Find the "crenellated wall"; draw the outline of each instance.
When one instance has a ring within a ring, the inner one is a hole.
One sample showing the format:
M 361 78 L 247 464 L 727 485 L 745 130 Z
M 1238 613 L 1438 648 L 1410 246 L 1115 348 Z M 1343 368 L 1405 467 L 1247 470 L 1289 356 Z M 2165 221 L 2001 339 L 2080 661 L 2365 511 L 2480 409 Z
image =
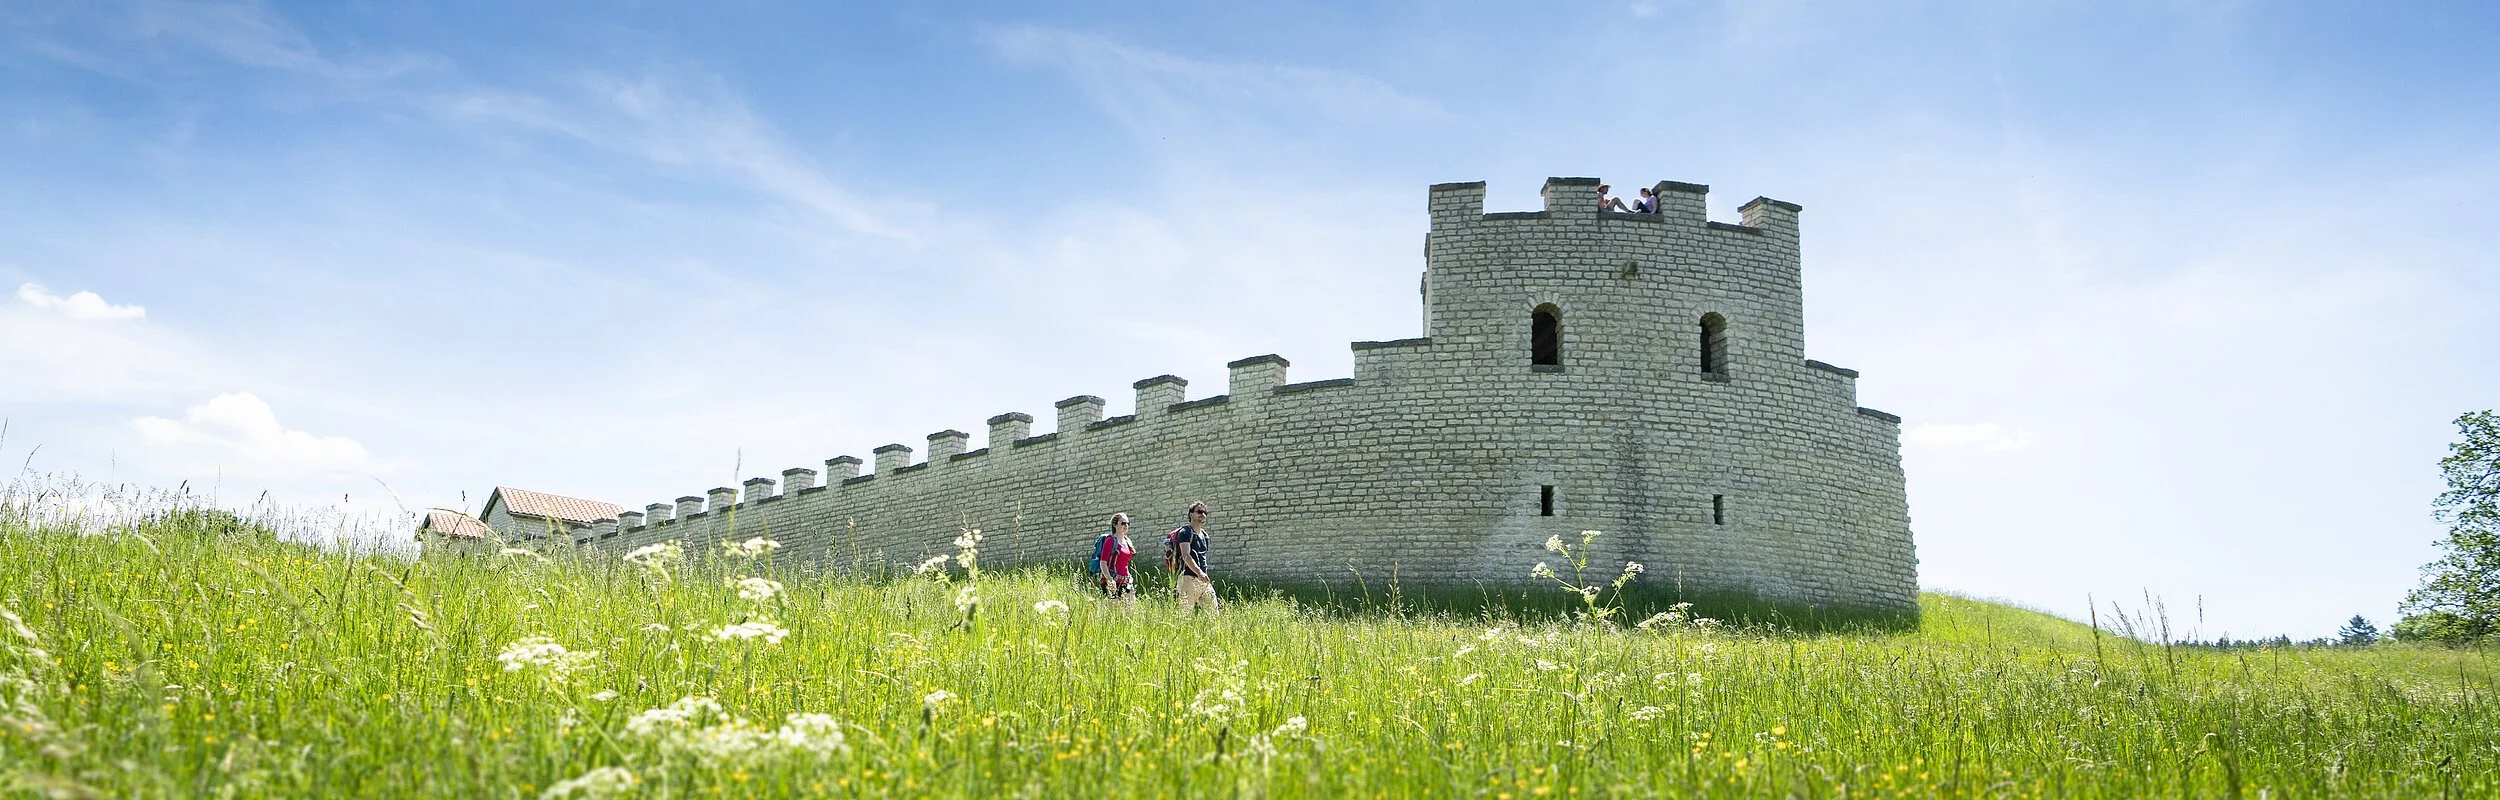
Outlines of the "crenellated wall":
M 1797 205 L 1760 197 L 1744 206 L 1742 225 L 1707 221 L 1703 185 L 1658 183 L 1662 214 L 1600 213 L 1593 178 L 1548 179 L 1543 211 L 1485 214 L 1481 182 L 1431 187 L 1421 338 L 1355 343 L 1353 378 L 1290 384 L 1286 359 L 1268 354 L 1232 362 L 1226 391 L 1191 401 L 1186 381 L 1166 374 L 1136 382 L 1137 414 L 1105 419 L 1102 398 L 1082 395 L 1058 403 L 1055 431 L 1034 435 L 1030 414 L 992 416 L 981 448 L 953 429 L 927 435 L 923 460 L 900 442 L 875 448 L 872 473 L 850 456 L 828 459 L 822 475 L 801 467 L 625 515 L 612 548 L 680 538 L 692 547 L 763 534 L 783 542 L 787 553 L 844 570 L 947 552 L 959 527 L 984 529 L 987 563 L 1078 559 L 1113 511 L 1131 513 L 1143 542 L 1178 524 L 1189 501 L 1210 503 L 1216 575 L 1287 581 L 1346 577 L 1350 568 L 1411 583 L 1523 583 L 1547 536 L 1600 529 L 1599 562 L 1643 561 L 1650 580 L 1696 589 L 1751 590 L 1770 600 L 1914 610 L 1917 572 L 1898 450 L 1898 418 L 1855 405 L 1855 372 L 1804 358 Z M 1530 312 L 1545 304 L 1561 309 L 1561 363 L 1532 367 Z M 1725 369 L 1701 371 L 1702 316 L 1724 319 Z M 1545 487 L 1553 487 L 1553 516 L 1544 515 Z

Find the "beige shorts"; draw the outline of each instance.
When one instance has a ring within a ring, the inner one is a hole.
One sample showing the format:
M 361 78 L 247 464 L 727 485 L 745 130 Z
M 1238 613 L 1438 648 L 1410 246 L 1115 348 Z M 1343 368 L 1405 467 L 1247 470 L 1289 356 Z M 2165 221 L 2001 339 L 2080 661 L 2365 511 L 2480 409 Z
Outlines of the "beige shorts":
M 1209 580 L 1189 575 L 1181 575 L 1178 580 L 1178 590 L 1181 609 L 1187 610 L 1202 605 L 1211 611 L 1219 610 L 1219 603 Z

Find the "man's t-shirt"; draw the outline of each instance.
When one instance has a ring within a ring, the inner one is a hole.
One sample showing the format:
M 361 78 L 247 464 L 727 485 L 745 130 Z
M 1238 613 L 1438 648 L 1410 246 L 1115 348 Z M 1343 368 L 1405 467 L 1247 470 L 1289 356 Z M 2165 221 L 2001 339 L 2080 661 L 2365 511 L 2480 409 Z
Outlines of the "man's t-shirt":
M 1191 559 L 1198 565 L 1200 577 L 1211 574 L 1207 559 L 1208 539 L 1205 534 L 1192 526 L 1184 526 L 1173 533 L 1173 543 L 1176 549 L 1185 547 Z M 1188 574 L 1187 565 L 1177 565 L 1184 574 Z

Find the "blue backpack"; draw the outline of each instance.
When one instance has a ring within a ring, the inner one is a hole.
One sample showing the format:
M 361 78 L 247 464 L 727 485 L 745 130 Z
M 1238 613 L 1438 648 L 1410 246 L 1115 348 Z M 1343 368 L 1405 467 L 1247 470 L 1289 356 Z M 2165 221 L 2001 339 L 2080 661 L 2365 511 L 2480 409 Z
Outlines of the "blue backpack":
M 1107 574 L 1107 564 L 1103 557 L 1109 542 L 1112 538 L 1112 534 L 1106 533 L 1101 535 L 1094 541 L 1092 551 L 1087 558 L 1089 565 L 1089 574 L 1103 576 Z

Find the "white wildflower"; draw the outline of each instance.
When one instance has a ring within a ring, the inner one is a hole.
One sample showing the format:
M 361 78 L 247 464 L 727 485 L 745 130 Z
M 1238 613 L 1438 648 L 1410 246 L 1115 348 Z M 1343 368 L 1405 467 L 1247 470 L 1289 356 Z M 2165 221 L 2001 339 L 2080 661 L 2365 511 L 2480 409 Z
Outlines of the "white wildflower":
M 1645 567 L 1638 562 L 1631 561 L 1627 561 L 1622 574 L 1629 575 L 1638 575 L 1645 572 Z
M 633 773 L 623 767 L 606 766 L 593 769 L 579 776 L 561 781 L 551 786 L 540 796 L 541 800 L 557 800 L 561 798 L 604 798 L 617 796 L 633 791 L 640 781 Z
M 1484 678 L 1485 673 L 1472 673 L 1458 680 L 1458 685 L 1463 687 L 1468 686 Z
M 550 681 L 563 682 L 574 672 L 590 665 L 597 657 L 597 652 L 572 652 L 549 637 L 526 637 L 510 644 L 496 657 L 510 673 L 532 668 L 541 668 Z
M 1561 669 L 1561 665 L 1544 659 L 1539 659 L 1534 662 L 1539 671 L 1553 671 Z
M 766 554 L 781 547 L 779 542 L 761 537 L 756 537 L 741 541 L 724 541 L 721 546 L 727 556 L 751 558 Z
M 771 734 L 758 728 L 742 718 L 730 717 L 722 722 L 709 727 L 687 732 L 672 742 L 672 746 L 692 753 L 702 760 L 715 763 L 736 760 L 765 747 L 773 742 Z
M 743 577 L 729 580 L 728 585 L 737 588 L 739 596 L 743 599 L 753 601 L 766 601 L 784 592 L 784 585 L 774 580 L 758 577 Z
M 665 576 L 670 566 L 682 560 L 684 555 L 682 547 L 677 541 L 671 540 L 641 547 L 629 552 L 621 558 L 624 562 Z
M 611 701 L 620 696 L 619 693 L 613 690 L 604 690 L 590 695 L 590 699 L 600 702 L 606 702 Z
M 1299 716 L 1294 716 L 1289 718 L 1274 731 L 1273 735 L 1277 737 L 1297 737 L 1303 735 L 1308 730 L 1308 723 L 1305 717 Z
M 543 555 L 527 549 L 506 547 L 501 549 L 499 555 L 506 557 L 528 557 L 543 562 L 548 562 L 547 558 Z
M 667 633 L 672 631 L 671 627 L 663 623 L 654 622 L 641 626 L 641 630 L 658 633 Z
M 1629 713 L 1632 720 L 1639 721 L 1652 721 L 1664 715 L 1665 709 L 1655 706 L 1644 706 Z
M 1065 615 L 1070 611 L 1066 603 L 1055 599 L 1045 599 L 1034 604 L 1033 609 L 1037 614 L 1054 618 Z
M 1581 588 L 1579 592 L 1586 602 L 1594 602 L 1599 595 L 1601 591 L 1597 586 L 1587 586 Z
M 944 703 L 954 698 L 955 694 L 943 689 L 937 689 L 924 696 L 923 701 L 924 714 L 933 713 L 941 708 Z
M 1201 690 L 1189 705 L 1193 713 L 1213 718 L 1223 718 L 1238 712 L 1246 698 L 1238 688 L 1231 686 L 1219 686 Z
M 1544 544 L 1544 549 L 1557 553 L 1567 553 L 1567 547 L 1561 537 L 1558 534 L 1549 536 L 1548 540 Z
M 942 554 L 933 556 L 923 561 L 914 569 L 914 573 L 924 575 L 942 571 L 951 556 Z
M 961 613 L 969 613 L 981 602 L 981 598 L 977 595 L 977 587 L 972 584 L 966 584 L 960 588 L 954 600 L 955 605 Z
M 1478 641 L 1492 641 L 1497 640 L 1507 635 L 1506 629 L 1500 625 L 1487 629 L 1484 633 L 1480 635 Z
M 778 745 L 819 755 L 829 755 L 845 749 L 845 739 L 839 725 L 830 715 L 819 713 L 792 713 L 786 716 L 784 725 L 772 735 Z
M 1555 578 L 1556 576 L 1550 565 L 1545 562 L 1539 562 L 1531 569 L 1531 578 L 1546 579 Z
M 758 619 L 745 622 L 723 626 L 712 632 L 715 638 L 723 641 L 761 639 L 767 644 L 776 644 L 788 635 L 789 631 L 780 627 L 768 619 Z
M 629 734 L 638 737 L 649 737 L 703 723 L 723 714 L 723 708 L 710 697 L 688 695 L 664 708 L 648 709 L 629 719 L 625 728 Z
M 1478 650 L 1478 646 L 1471 644 L 1463 647 L 1452 656 L 1453 659 L 1463 658 Z
M 974 529 L 966 529 L 952 543 L 958 550 L 967 551 L 976 551 L 978 544 L 983 537 L 981 531 Z

